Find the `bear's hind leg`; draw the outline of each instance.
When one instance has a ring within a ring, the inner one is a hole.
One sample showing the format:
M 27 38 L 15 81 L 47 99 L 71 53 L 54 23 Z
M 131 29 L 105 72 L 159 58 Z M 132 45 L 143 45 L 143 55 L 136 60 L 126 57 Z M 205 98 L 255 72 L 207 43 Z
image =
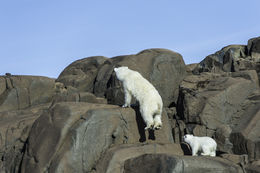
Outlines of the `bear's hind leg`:
M 202 145 L 202 151 L 201 155 L 205 156 L 209 156 L 211 153 L 210 148 L 208 146 L 204 145 L 203 147 Z
M 161 115 L 155 115 L 154 120 L 154 129 L 157 130 L 161 129 L 162 127 Z
M 141 106 L 140 109 L 141 114 L 143 119 L 146 124 L 145 130 L 152 129 L 153 129 L 154 125 L 154 120 L 151 112 L 145 107 Z

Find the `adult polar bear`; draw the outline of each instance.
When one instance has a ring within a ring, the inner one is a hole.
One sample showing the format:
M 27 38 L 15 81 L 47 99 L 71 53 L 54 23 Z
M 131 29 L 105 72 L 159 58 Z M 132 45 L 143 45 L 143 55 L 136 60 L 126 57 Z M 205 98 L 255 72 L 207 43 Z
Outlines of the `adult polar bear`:
M 123 83 L 124 92 L 125 96 L 125 104 L 121 107 L 130 107 L 132 95 L 133 96 L 138 100 L 140 106 L 140 110 L 142 117 L 146 124 L 145 130 L 150 129 L 154 129 L 158 130 L 162 127 L 162 123 L 161 118 L 163 104 L 162 99 L 158 92 L 152 84 L 147 80 L 139 73 L 130 69 L 127 67 L 121 67 L 117 68 L 114 68 L 114 70 L 118 79 Z
M 192 149 L 192 156 L 197 156 L 198 151 L 202 151 L 201 155 L 205 155 L 204 156 L 208 155 L 214 157 L 216 156 L 216 152 L 217 144 L 214 139 L 204 136 L 206 137 L 200 137 L 194 136 L 190 134 L 186 134 L 184 137 L 184 141 L 189 144 Z

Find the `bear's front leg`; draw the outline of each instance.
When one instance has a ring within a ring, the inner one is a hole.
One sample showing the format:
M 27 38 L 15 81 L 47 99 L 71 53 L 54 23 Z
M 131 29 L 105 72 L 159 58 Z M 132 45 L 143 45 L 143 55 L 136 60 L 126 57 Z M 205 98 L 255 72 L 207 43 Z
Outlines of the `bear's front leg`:
M 196 144 L 191 147 L 192 149 L 192 156 L 198 156 L 198 153 L 197 155 L 199 148 L 198 144 Z
M 130 107 L 131 103 L 131 99 L 132 97 L 129 91 L 125 88 L 124 90 L 125 100 L 125 104 L 121 107 L 125 108 L 126 107 Z

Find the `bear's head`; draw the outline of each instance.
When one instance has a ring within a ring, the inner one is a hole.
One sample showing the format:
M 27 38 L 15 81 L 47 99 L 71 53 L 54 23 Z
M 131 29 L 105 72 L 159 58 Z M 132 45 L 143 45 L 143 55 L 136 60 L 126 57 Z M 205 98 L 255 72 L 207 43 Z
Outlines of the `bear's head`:
M 184 134 L 183 140 L 187 143 L 188 143 L 192 140 L 194 136 L 191 134 L 186 134 L 185 136 Z
M 129 71 L 128 67 L 124 66 L 116 68 L 114 68 L 114 70 L 118 79 L 122 81 L 123 80 L 124 80 L 127 75 L 128 71 Z

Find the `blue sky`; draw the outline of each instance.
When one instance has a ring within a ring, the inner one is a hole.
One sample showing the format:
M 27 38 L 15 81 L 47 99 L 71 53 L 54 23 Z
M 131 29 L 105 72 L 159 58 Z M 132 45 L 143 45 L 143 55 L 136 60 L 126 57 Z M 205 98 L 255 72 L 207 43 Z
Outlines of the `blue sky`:
M 20 0 L 0 0 L 0 75 L 4 75 L 7 72 L 14 74 L 25 75 L 39 75 L 57 78 L 64 68 L 75 60 L 86 57 L 100 55 L 108 57 L 137 53 L 144 49 L 151 48 L 166 48 L 180 53 L 187 64 L 192 63 L 199 62 L 208 55 L 213 53 L 225 46 L 232 44 L 247 44 L 248 39 L 253 37 L 260 36 L 260 13 L 259 9 L 260 5 L 260 0 L 220 0 L 216 1 L 204 0 L 185 0 L 181 1 L 173 0 L 95 0 Z

